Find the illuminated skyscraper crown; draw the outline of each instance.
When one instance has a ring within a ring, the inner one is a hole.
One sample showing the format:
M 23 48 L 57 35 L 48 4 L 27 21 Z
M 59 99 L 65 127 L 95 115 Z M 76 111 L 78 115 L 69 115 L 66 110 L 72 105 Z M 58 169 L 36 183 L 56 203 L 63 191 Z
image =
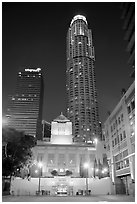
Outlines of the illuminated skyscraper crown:
M 74 16 L 71 22 L 70 27 L 73 23 L 73 22 L 79 19 L 85 21 L 87 25 L 87 21 L 85 17 L 86 16 L 81 15 L 77 15 L 75 16 Z

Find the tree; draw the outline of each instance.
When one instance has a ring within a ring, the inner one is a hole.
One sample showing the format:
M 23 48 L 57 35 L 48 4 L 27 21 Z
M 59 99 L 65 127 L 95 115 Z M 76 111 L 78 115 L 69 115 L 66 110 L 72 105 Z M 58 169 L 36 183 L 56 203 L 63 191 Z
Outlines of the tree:
M 2 174 L 3 176 L 7 176 L 16 175 L 16 174 L 23 166 L 27 164 L 27 163 L 30 159 L 32 155 L 32 151 L 31 150 L 34 145 L 35 147 L 36 141 L 36 140 L 33 136 L 27 135 L 26 135 L 22 132 L 20 132 L 14 129 L 10 128 L 3 128 L 2 131 L 2 140 L 4 152 L 3 150 L 2 155 Z
M 55 170 L 54 170 L 50 173 L 54 176 L 58 176 L 58 172 Z
M 66 176 L 68 176 L 72 175 L 72 171 L 68 170 L 66 170 Z

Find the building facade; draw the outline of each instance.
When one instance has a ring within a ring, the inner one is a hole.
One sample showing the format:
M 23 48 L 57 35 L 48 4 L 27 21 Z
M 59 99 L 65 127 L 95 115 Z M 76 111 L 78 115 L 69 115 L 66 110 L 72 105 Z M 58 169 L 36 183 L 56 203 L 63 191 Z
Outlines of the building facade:
M 11 96 L 9 96 L 9 102 L 7 112 L 8 121 L 8 125 L 9 127 L 14 128 L 19 131 L 23 131 L 27 134 L 38 137 L 37 138 L 37 139 L 41 139 L 42 135 L 42 127 L 41 122 L 42 118 L 43 88 L 43 83 L 42 72 L 41 68 L 27 68 L 22 71 L 18 71 L 17 79 L 15 95 Z
M 69 193 L 70 190 L 69 187 L 73 188 L 76 185 L 77 185 L 75 191 L 78 191 L 78 189 L 85 188 L 84 178 L 88 178 L 93 181 L 96 176 L 98 181 L 99 175 L 102 170 L 100 167 L 103 162 L 103 154 L 105 151 L 101 143 L 94 140 L 90 141 L 90 143 L 83 143 L 73 142 L 72 127 L 72 122 L 68 119 L 62 114 L 51 122 L 51 137 L 49 142 L 43 141 L 37 141 L 37 145 L 33 149 L 33 163 L 29 168 L 29 172 L 32 178 L 38 178 L 39 174 L 39 169 L 38 164 L 41 163 L 41 168 L 40 177 L 44 179 L 45 178 L 52 178 L 52 182 L 49 183 L 49 189 L 53 190 L 53 192 L 55 188 L 57 193 L 61 187 L 64 191 L 67 187 Z M 89 165 L 85 169 L 85 163 Z M 74 183 L 70 185 L 72 179 Z M 77 184 L 77 179 L 80 184 Z M 84 179 L 80 181 L 80 178 Z M 92 186 L 92 181 L 90 181 Z
M 100 130 L 98 110 L 96 82 L 94 66 L 95 62 L 95 57 L 92 32 L 89 28 L 88 30 L 88 25 L 87 21 L 85 17 L 81 15 L 76 15 L 72 20 L 68 31 L 67 38 L 67 69 L 66 73 L 67 79 L 66 87 L 67 91 L 67 116 L 71 121 L 73 125 L 73 135 L 75 135 L 74 141 L 81 141 L 86 142 L 96 137 L 100 138 Z
M 105 137 L 105 141 L 107 156 L 109 160 L 110 172 L 111 177 L 114 185 L 114 191 L 117 193 L 121 193 L 130 194 L 134 193 L 135 171 L 135 82 L 133 82 L 133 83 L 129 88 L 108 118 L 104 124 L 103 136 Z
M 127 42 L 127 47 L 126 51 L 129 52 L 129 57 L 128 62 L 132 69 L 133 69 L 130 76 L 135 77 L 135 2 L 123 2 L 122 4 L 121 2 L 122 15 L 121 17 L 123 20 L 124 21 L 123 28 L 125 30 L 125 34 L 124 38 Z

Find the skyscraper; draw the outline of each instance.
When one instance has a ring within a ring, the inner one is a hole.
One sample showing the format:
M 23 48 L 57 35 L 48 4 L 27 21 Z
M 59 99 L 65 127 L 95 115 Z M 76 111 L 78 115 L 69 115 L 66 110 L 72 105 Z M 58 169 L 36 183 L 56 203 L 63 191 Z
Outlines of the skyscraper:
M 23 131 L 27 134 L 32 135 L 37 137 L 37 139 L 41 139 L 42 137 L 42 127 L 41 123 L 42 117 L 42 112 L 43 92 L 43 81 L 42 72 L 41 68 L 31 68 L 27 69 L 22 70 L 24 71 L 19 71 L 18 74 L 17 78 L 16 91 L 14 96 L 9 96 L 9 101 L 7 113 L 8 121 L 8 126 L 14 128 L 19 131 Z
M 67 80 L 66 88 L 67 90 L 67 117 L 72 121 L 73 127 L 73 135 L 75 136 L 74 141 L 87 142 L 92 139 L 96 137 L 100 138 L 100 128 L 98 110 L 97 96 L 96 83 L 94 67 L 95 60 L 95 56 L 92 35 L 92 31 L 88 28 L 88 24 L 86 18 L 82 15 L 76 15 L 72 20 L 68 31 L 67 38 L 67 72 L 66 70 Z
M 135 2 L 122 2 L 121 4 L 122 14 L 121 18 L 122 18 L 124 22 L 123 27 L 124 31 L 125 29 L 125 34 L 124 38 L 127 42 L 127 49 L 125 50 L 129 52 L 129 56 L 128 63 L 131 67 L 133 69 L 131 73 L 131 77 L 135 78 Z

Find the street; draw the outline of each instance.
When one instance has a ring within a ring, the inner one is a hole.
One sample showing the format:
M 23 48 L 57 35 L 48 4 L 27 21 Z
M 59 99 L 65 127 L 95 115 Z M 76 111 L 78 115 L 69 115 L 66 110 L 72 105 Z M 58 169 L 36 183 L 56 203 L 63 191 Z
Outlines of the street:
M 3 196 L 2 201 L 3 202 L 135 202 L 135 197 L 131 196 L 121 195 L 101 195 L 83 196 L 61 196 L 63 197 L 59 196 L 12 196 L 8 195 L 10 196 Z

